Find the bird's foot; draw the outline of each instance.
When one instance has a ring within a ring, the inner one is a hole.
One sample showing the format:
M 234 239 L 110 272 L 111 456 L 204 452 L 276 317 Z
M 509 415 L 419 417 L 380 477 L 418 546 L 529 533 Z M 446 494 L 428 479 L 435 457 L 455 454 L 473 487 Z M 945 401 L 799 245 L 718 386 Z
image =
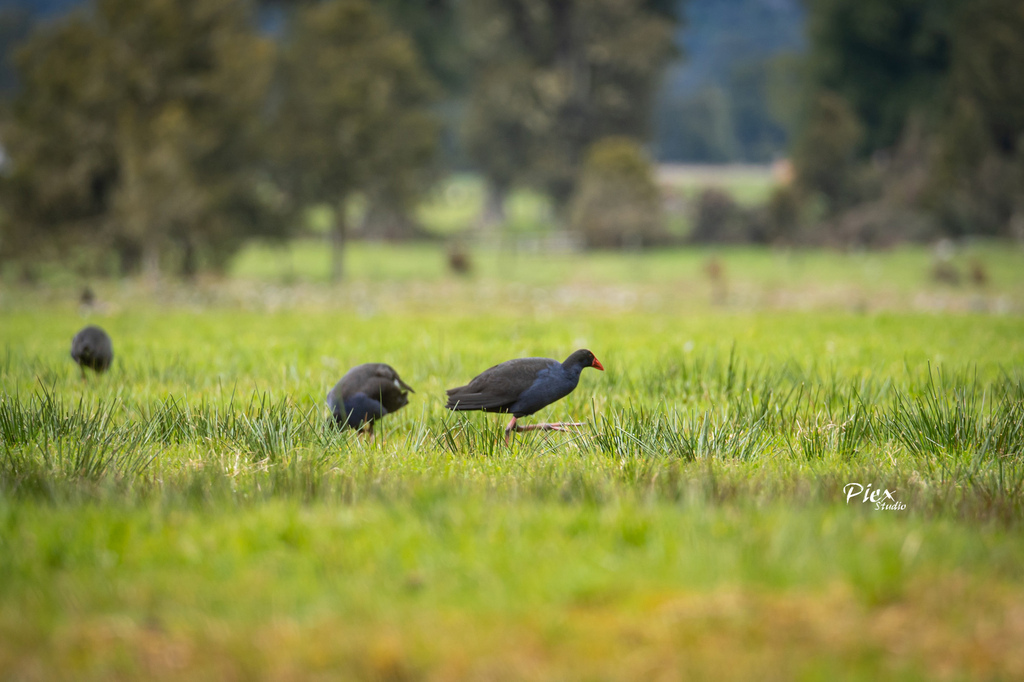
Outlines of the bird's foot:
M 516 431 L 549 430 L 566 432 L 576 427 L 580 427 L 585 425 L 584 423 L 572 422 L 563 422 L 561 423 L 549 423 L 535 424 L 520 426 L 516 426 Z
M 584 423 L 576 422 L 547 423 L 523 425 L 519 425 L 514 420 L 506 427 L 505 434 L 505 441 L 507 446 L 510 442 L 510 438 L 513 430 L 518 432 L 539 430 L 568 432 L 566 431 L 575 430 L 585 425 Z

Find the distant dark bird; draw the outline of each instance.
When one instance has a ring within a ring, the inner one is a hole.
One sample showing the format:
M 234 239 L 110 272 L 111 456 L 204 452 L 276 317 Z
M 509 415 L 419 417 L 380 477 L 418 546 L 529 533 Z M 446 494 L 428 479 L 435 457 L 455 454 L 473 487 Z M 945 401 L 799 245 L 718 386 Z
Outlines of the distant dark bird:
M 79 298 L 79 303 L 82 308 L 90 308 L 96 304 L 96 296 L 92 289 L 87 285 L 82 288 Z
M 961 281 L 960 273 L 956 267 L 951 263 L 947 261 L 937 261 L 933 266 L 931 273 L 931 278 L 936 282 L 953 286 L 959 286 Z
M 972 259 L 970 266 L 970 276 L 972 283 L 982 288 L 988 284 L 989 278 L 987 269 L 982 261 L 978 259 Z
M 104 330 L 97 326 L 91 325 L 82 329 L 74 336 L 71 346 L 71 356 L 80 367 L 83 379 L 85 378 L 85 368 L 91 369 L 98 373 L 102 372 L 108 369 L 114 357 L 111 338 Z
M 447 255 L 449 269 L 454 273 L 458 275 L 467 275 L 471 272 L 472 268 L 471 260 L 468 252 L 460 244 L 455 244 L 449 247 Z
M 408 404 L 407 392 L 415 392 L 412 388 L 402 381 L 397 372 L 389 365 L 382 363 L 365 363 L 350 369 L 327 395 L 327 402 L 338 425 L 343 428 L 347 426 L 357 429 L 361 427 L 368 433 L 372 434 L 374 421 Z
M 719 258 L 712 256 L 704 263 L 704 272 L 710 282 L 712 294 L 711 299 L 713 304 L 718 305 L 725 303 L 727 296 L 727 283 L 724 266 Z
M 446 407 L 454 411 L 479 410 L 487 412 L 510 413 L 514 416 L 505 429 L 506 445 L 512 431 L 545 430 L 565 431 L 570 426 L 581 426 L 577 423 L 546 423 L 523 426 L 517 425 L 517 419 L 530 415 L 571 393 L 577 387 L 582 369 L 592 367 L 603 371 L 603 367 L 591 351 L 582 349 L 574 352 L 563 363 L 547 358 L 524 358 L 509 360 L 485 370 L 466 385 L 447 390 L 448 401 Z

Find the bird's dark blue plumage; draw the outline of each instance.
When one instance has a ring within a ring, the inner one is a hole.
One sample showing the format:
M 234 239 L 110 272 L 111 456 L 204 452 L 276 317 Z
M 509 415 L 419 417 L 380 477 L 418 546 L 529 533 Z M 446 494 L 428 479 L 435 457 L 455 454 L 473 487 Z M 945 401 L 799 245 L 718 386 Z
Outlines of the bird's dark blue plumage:
M 447 390 L 447 408 L 455 411 L 478 410 L 489 412 L 510 413 L 514 416 L 506 431 L 506 439 L 518 418 L 530 415 L 571 393 L 577 386 L 583 369 L 590 366 L 603 371 L 603 367 L 590 350 L 581 349 L 576 351 L 563 362 L 548 358 L 522 358 L 510 360 L 487 369 L 464 386 Z M 538 425 L 534 427 L 518 427 L 519 431 L 534 428 L 557 428 L 562 425 Z
M 343 423 L 351 428 L 357 429 L 365 423 L 374 421 L 383 417 L 389 412 L 378 399 L 371 398 L 361 391 L 342 400 L 340 405 L 334 400 L 328 399 L 328 404 L 331 408 L 335 418 L 339 425 Z
M 89 325 L 79 331 L 72 339 L 70 355 L 81 368 L 83 376 L 86 367 L 99 373 L 108 369 L 114 357 L 111 337 L 101 328 L 94 325 Z
M 577 386 L 584 365 L 576 364 L 566 367 L 556 361 L 550 361 L 547 366 L 537 371 L 533 383 L 521 393 L 516 401 L 507 407 L 507 411 L 517 417 L 530 415 L 571 393 Z
M 403 382 L 395 370 L 385 363 L 366 363 L 350 369 L 327 395 L 327 403 L 331 410 L 337 424 L 342 427 L 360 428 L 364 427 L 372 434 L 373 422 L 408 404 L 407 392 L 414 392 L 412 388 Z

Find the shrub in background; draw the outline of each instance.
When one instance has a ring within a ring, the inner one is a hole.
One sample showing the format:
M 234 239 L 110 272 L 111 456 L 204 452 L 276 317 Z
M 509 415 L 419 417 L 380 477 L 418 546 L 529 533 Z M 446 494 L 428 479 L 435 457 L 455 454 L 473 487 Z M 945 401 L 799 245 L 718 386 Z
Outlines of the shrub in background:
M 744 209 L 724 190 L 714 187 L 710 187 L 701 191 L 697 199 L 693 223 L 693 229 L 690 235 L 690 241 L 697 243 L 743 243 L 749 240 L 749 217 Z
M 663 222 L 660 195 L 651 164 L 636 141 L 625 137 L 608 137 L 600 140 L 591 147 L 584 164 L 579 184 L 570 204 L 570 224 L 572 231 L 580 237 L 587 248 L 640 248 L 668 242 L 668 235 Z
M 845 99 L 837 94 L 825 92 L 818 95 L 810 108 L 808 121 L 795 145 L 793 162 L 796 170 L 798 185 L 809 195 L 818 194 L 825 200 L 828 212 L 834 215 L 857 203 L 860 198 L 859 183 L 859 172 L 861 168 L 857 155 L 864 133 L 863 126 Z

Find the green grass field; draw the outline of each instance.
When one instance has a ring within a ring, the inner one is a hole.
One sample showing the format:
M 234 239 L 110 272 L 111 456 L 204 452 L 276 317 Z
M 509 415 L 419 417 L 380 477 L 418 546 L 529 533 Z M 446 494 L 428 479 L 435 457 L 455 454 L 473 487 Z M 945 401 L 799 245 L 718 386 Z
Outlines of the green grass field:
M 730 250 L 592 256 L 531 250 L 473 252 L 474 272 L 462 278 L 447 274 L 442 245 L 352 246 L 347 283 L 330 287 L 322 245 L 304 241 L 283 252 L 254 246 L 240 256 L 229 278 L 190 285 L 96 282 L 100 307 L 84 313 L 76 307 L 77 284 L 0 290 L 0 666 L 4 680 L 293 680 L 1021 679 L 1024 668 L 1024 255 L 1018 247 L 979 244 L 955 257 L 965 282 L 957 287 L 931 281 L 929 253 L 913 249 L 867 254 Z M 525 421 L 575 419 L 586 424 L 574 433 L 523 433 L 504 446 L 504 416 L 445 411 L 444 392 L 498 361 L 526 354 L 563 358 L 579 346 L 593 350 L 607 371 L 586 371 L 575 393 Z M 349 366 L 366 361 L 388 361 L 416 390 L 408 407 L 384 420 L 373 439 L 331 427 L 323 396 Z M 68 355 L 71 336 L 88 321 L 103 325 L 114 338 L 116 360 L 109 374 L 83 382 Z M 843 492 L 850 482 L 890 491 L 903 509 L 880 510 Z M 985 265 L 986 282 L 974 286 L 965 275 L 975 261 Z M 724 275 L 712 281 L 705 272 L 712 258 Z
M 681 199 L 693 203 L 704 189 L 717 188 L 726 191 L 741 205 L 750 206 L 766 202 L 779 181 L 769 165 L 704 165 L 677 164 L 656 166 L 656 181 L 664 194 L 675 199 L 673 205 Z M 427 230 L 438 235 L 450 235 L 462 233 L 473 224 L 484 208 L 487 186 L 481 176 L 466 173 L 450 175 L 421 205 L 415 215 Z M 535 191 L 516 189 L 511 192 L 506 201 L 506 231 L 513 234 L 542 233 L 558 226 L 550 201 Z M 677 215 L 678 208 L 668 210 L 667 216 L 670 228 L 680 227 L 684 233 L 690 228 L 690 216 Z

